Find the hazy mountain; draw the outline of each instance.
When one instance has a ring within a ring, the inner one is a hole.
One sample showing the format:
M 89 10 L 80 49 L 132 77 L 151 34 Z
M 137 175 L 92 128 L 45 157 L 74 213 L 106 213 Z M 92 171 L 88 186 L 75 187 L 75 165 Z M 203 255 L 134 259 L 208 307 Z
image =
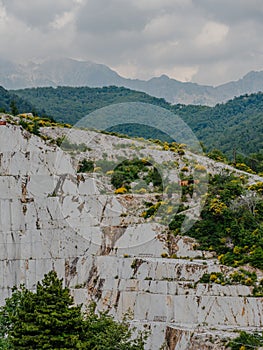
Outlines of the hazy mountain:
M 237 81 L 230 82 L 219 86 L 215 88 L 215 89 L 220 97 L 221 96 L 224 100 L 228 99 L 231 94 L 232 96 L 234 92 L 236 97 L 244 94 L 256 92 L 263 91 L 263 71 L 257 71 L 259 72 L 251 71 L 242 78 Z
M 48 60 L 41 63 L 36 63 L 30 62 L 25 65 L 17 65 L 11 62 L 0 60 L 0 85 L 8 89 L 14 89 L 30 87 L 59 86 L 65 85 L 72 86 L 89 86 L 93 87 L 109 85 L 118 85 L 123 78 L 106 66 L 90 62 L 83 62 L 70 59 L 55 59 L 53 60 Z
M 224 84 L 216 87 L 200 85 L 195 83 L 187 82 L 182 82 L 172 79 L 165 75 L 159 77 L 155 77 L 147 81 L 136 79 L 127 79 L 122 77 L 105 65 L 86 61 L 86 62 L 65 58 L 63 59 L 50 59 L 40 63 L 35 63 L 31 62 L 26 65 L 18 65 L 11 62 L 0 60 L 0 84 L 8 89 L 16 89 L 30 87 L 59 86 L 79 86 L 100 87 L 113 85 L 125 87 L 145 92 L 153 96 L 165 98 L 169 103 L 197 104 L 214 105 L 245 93 L 251 93 L 263 90 L 263 71 L 255 72 L 251 72 L 241 79 L 237 81 Z

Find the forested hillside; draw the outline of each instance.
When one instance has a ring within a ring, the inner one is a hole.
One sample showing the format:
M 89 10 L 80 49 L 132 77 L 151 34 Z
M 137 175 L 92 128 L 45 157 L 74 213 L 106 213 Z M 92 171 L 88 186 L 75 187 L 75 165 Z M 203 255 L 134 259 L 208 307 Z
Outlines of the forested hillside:
M 3 112 L 17 114 L 17 113 L 34 112 L 34 111 L 41 115 L 45 114 L 44 109 L 40 108 L 35 108 L 32 104 L 22 97 L 20 97 L 14 93 L 10 92 L 6 90 L 2 87 L 0 85 L 0 111 Z
M 143 102 L 156 105 L 170 110 L 183 118 L 196 134 L 198 138 L 202 141 L 208 150 L 216 148 L 231 156 L 235 147 L 237 152 L 246 154 L 263 152 L 263 93 L 240 96 L 224 104 L 219 104 L 214 107 L 187 105 L 172 105 L 168 103 L 163 99 L 159 99 L 148 95 L 142 92 L 135 91 L 121 87 L 113 87 L 95 88 L 89 88 L 85 87 L 77 88 L 68 87 L 48 88 L 38 88 L 18 90 L 14 92 L 21 97 L 29 101 L 40 109 L 46 111 L 48 115 L 53 116 L 56 120 L 74 124 L 83 117 L 93 111 L 111 104 L 126 102 Z M 130 125 L 118 130 L 120 131 L 134 135 L 136 130 Z M 152 134 L 145 129 L 138 136 L 152 137 Z M 159 136 L 155 134 L 154 137 Z
M 261 92 L 256 94 L 244 95 L 231 100 L 224 104 L 219 104 L 214 107 L 205 107 L 197 111 L 195 107 L 186 106 L 180 110 L 177 109 L 177 113 L 182 116 L 198 137 L 205 145 L 209 149 L 215 148 L 219 149 L 228 155 L 232 154 L 234 147 L 239 152 L 247 154 L 257 152 L 263 152 L 263 93 Z
M 121 87 L 110 86 L 112 87 L 95 88 L 83 87 L 61 87 L 55 88 L 51 87 L 23 89 L 13 91 L 18 95 L 32 102 L 32 103 L 40 108 L 44 108 L 46 112 L 54 117 L 57 121 L 66 121 L 69 123 L 74 124 L 88 114 L 100 108 L 113 104 L 127 102 L 143 102 L 157 105 L 161 107 L 168 108 L 170 105 L 163 99 L 156 98 L 146 94 L 146 93 L 136 91 Z

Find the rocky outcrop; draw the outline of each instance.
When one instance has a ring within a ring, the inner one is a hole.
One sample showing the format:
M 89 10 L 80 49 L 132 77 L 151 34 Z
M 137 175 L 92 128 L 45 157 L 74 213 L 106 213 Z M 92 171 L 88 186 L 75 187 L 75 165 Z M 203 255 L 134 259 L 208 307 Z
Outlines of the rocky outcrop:
M 167 258 L 171 253 L 166 226 L 160 222 L 147 220 L 138 215 L 141 203 L 147 198 L 133 195 L 114 195 L 104 174 L 76 174 L 77 153 L 73 159 L 56 146 L 26 132 L 19 126 L 8 124 L 0 127 L 0 229 L 1 233 L 0 258 L 0 304 L 10 295 L 12 287 L 24 282 L 27 288 L 34 289 L 36 284 L 50 269 L 55 269 L 71 289 L 76 302 L 85 304 L 92 300 L 96 301 L 98 309 L 109 310 L 118 320 L 128 311 L 133 315 L 131 322 L 139 328 L 150 330 L 151 334 L 148 340 L 147 349 L 159 349 L 163 345 L 167 349 L 224 349 L 224 338 L 233 336 L 235 329 L 254 330 L 263 326 L 262 298 L 251 297 L 251 287 L 239 285 L 226 286 L 197 283 L 204 273 L 219 272 L 228 272 L 227 268 L 218 264 L 217 260 L 196 249 L 194 241 L 186 237 L 177 237 L 173 242 L 173 252 L 178 258 Z M 94 158 L 100 154 L 99 148 L 105 149 L 105 142 L 110 143 L 112 160 L 125 151 L 130 144 L 133 153 L 137 141 L 117 139 L 108 135 L 97 134 L 100 141 L 89 142 L 89 156 Z M 157 148 L 148 150 L 157 160 L 175 161 L 174 156 Z M 85 140 L 85 131 L 79 131 L 78 135 L 79 143 Z M 117 143 L 124 143 L 128 145 L 123 152 L 118 150 Z M 59 135 L 58 131 L 50 130 L 51 134 Z

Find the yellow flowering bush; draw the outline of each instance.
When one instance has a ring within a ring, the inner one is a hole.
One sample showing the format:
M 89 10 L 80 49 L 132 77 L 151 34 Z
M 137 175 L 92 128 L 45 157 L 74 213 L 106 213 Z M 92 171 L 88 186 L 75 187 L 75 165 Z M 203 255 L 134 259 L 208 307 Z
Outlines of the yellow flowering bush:
M 209 209 L 214 215 L 218 216 L 223 214 L 224 210 L 228 209 L 227 208 L 227 205 L 219 199 L 217 198 L 213 198 L 210 203 L 210 207 Z
M 125 187 L 121 187 L 115 190 L 115 194 L 123 194 L 127 192 L 127 189 Z
M 196 164 L 195 166 L 195 170 L 199 172 L 201 172 L 206 171 L 206 167 L 204 165 L 200 164 Z

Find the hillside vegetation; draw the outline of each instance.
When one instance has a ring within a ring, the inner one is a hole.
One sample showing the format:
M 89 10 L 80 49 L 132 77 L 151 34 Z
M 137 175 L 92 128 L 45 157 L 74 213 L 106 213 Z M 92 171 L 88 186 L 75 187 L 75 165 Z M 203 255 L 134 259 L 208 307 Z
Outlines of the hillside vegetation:
M 247 154 L 255 152 L 263 152 L 263 142 L 262 138 L 263 130 L 263 93 L 240 96 L 223 104 L 219 104 L 214 107 L 199 109 L 196 113 L 196 109 L 190 106 L 186 106 L 183 110 L 182 117 L 192 129 L 200 140 L 210 149 L 215 148 L 219 149 L 228 155 L 232 154 L 233 147 L 240 152 Z
M 23 97 L 21 97 L 14 93 L 8 91 L 2 87 L 0 85 L 0 112 L 12 113 L 16 110 L 17 113 L 23 113 L 27 112 L 30 113 L 38 111 L 38 114 L 44 115 L 45 113 L 43 109 L 37 108 L 37 109 L 27 100 Z
M 15 93 L 21 97 L 30 101 L 37 106 L 44 109 L 48 114 L 53 116 L 56 120 L 74 124 L 91 112 L 109 105 L 126 102 L 142 102 L 157 105 L 164 108 L 169 108 L 170 105 L 163 99 L 159 99 L 146 94 L 146 93 L 136 91 L 121 87 L 110 86 L 112 87 L 95 88 L 83 87 L 62 87 L 54 88 L 50 87 L 44 88 L 34 88 L 30 89 L 16 90 Z
M 14 92 L 21 97 L 29 101 L 40 109 L 45 111 L 59 121 L 74 124 L 86 115 L 97 109 L 113 104 L 127 102 L 143 102 L 156 105 L 170 110 L 180 116 L 190 126 L 197 136 L 209 150 L 216 148 L 220 150 L 231 157 L 235 147 L 238 152 L 247 154 L 263 152 L 263 143 L 262 139 L 263 127 L 263 93 L 240 96 L 224 104 L 219 104 L 214 107 L 187 105 L 171 105 L 163 99 L 159 99 L 140 92 L 111 86 L 113 87 L 95 88 L 82 87 L 80 88 L 64 87 L 52 88 L 38 88 L 18 90 Z M 122 132 L 137 136 L 152 137 L 152 134 L 144 130 L 139 134 L 134 131 L 138 129 L 130 126 L 121 129 Z

